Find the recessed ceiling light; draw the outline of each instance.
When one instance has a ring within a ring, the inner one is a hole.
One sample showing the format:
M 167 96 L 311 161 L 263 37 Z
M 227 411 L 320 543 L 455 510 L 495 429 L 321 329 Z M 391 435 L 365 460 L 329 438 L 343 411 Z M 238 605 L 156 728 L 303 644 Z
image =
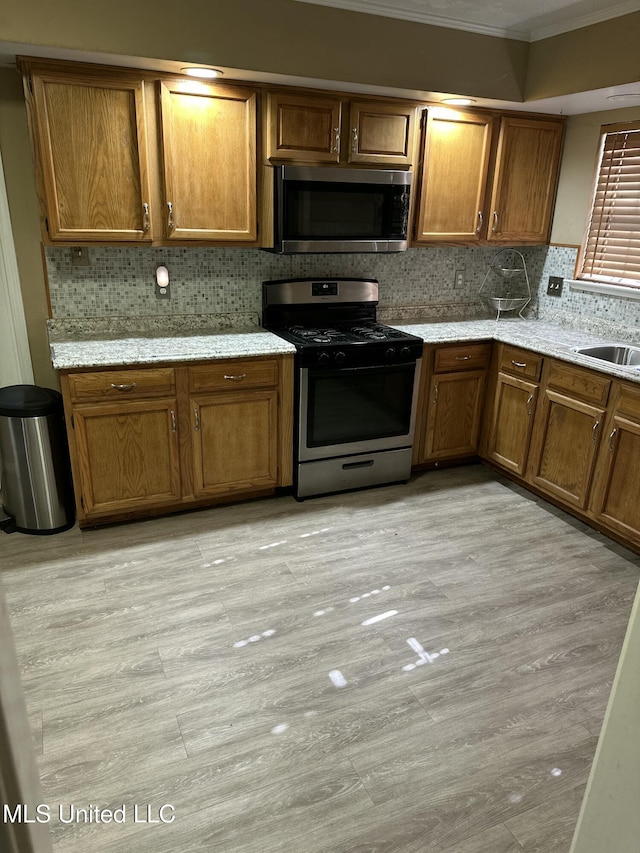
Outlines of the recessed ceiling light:
M 450 105 L 465 106 L 470 105 L 476 102 L 475 99 L 470 98 L 466 97 L 451 97 L 442 99 L 442 103 Z
M 640 92 L 630 92 L 628 93 L 620 93 L 607 96 L 607 100 L 612 101 L 640 100 Z
M 213 79 L 224 74 L 223 72 L 217 69 L 212 68 L 192 66 L 193 67 L 185 67 L 181 68 L 181 72 L 189 76 L 204 79 Z

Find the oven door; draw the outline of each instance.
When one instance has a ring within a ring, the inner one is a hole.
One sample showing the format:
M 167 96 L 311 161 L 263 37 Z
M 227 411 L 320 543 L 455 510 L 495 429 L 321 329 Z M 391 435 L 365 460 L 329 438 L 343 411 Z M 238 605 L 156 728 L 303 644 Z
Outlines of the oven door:
M 346 455 L 410 447 L 413 441 L 420 364 L 419 360 L 406 364 L 334 369 L 302 368 L 300 372 L 298 461 L 302 462 Z

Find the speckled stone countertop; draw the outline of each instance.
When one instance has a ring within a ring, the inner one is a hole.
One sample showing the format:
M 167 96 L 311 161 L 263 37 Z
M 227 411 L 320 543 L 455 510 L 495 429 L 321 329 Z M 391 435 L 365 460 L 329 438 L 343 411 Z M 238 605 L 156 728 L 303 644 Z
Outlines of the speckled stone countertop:
M 258 326 L 257 317 L 236 315 L 234 327 L 228 320 L 228 315 L 202 318 L 159 318 L 141 328 L 140 319 L 126 322 L 126 318 L 79 321 L 49 321 L 48 327 L 50 348 L 53 367 L 62 370 L 80 368 L 118 366 L 246 357 L 294 353 L 295 346 Z
M 53 368 L 64 369 L 134 365 L 294 353 L 295 347 L 281 338 L 259 327 L 257 317 L 235 315 L 236 322 L 241 318 L 242 326 L 234 326 L 227 316 L 185 319 L 153 323 L 144 329 L 136 328 L 134 320 L 124 324 L 108 321 L 49 321 L 49 335 Z M 640 368 L 623 367 L 575 353 L 573 347 L 591 345 L 613 340 L 589 332 L 535 320 L 509 319 L 412 322 L 385 317 L 383 321 L 422 338 L 428 344 L 489 340 L 507 343 L 632 381 L 640 383 Z
M 531 350 L 535 352 L 606 373 L 610 375 L 640 383 L 640 367 L 625 367 L 575 353 L 572 348 L 598 344 L 614 341 L 611 337 L 606 338 L 574 328 L 567 328 L 537 320 L 501 319 L 497 320 L 484 320 L 429 323 L 390 323 L 403 331 L 419 336 L 431 344 L 485 340 L 494 340 Z M 621 342 L 629 344 L 634 342 L 623 338 Z

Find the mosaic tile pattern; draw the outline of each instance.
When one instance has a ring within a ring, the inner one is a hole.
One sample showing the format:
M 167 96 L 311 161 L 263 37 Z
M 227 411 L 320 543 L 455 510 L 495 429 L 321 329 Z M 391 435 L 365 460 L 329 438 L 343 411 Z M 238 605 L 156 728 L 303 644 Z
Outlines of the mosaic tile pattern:
M 420 319 L 456 319 L 489 317 L 493 315 L 477 296 L 497 249 L 482 247 L 464 247 L 413 249 L 395 255 L 329 254 L 280 256 L 256 249 L 226 248 L 89 247 L 90 266 L 73 267 L 69 248 L 47 248 L 46 255 L 53 319 L 116 318 L 116 317 L 169 319 L 179 315 L 238 314 L 260 316 L 262 280 L 314 276 L 372 276 L 380 281 L 380 316 L 393 316 L 393 310 L 402 308 L 404 317 Z M 523 247 L 533 299 L 523 315 L 571 325 L 595 324 L 593 331 L 604 334 L 610 325 L 640 331 L 640 303 L 607 295 L 572 292 L 567 286 L 559 299 L 545 295 L 549 275 L 573 278 L 577 251 L 574 247 Z M 172 299 L 157 300 L 154 289 L 155 268 L 163 263 L 170 271 Z M 465 286 L 454 288 L 455 270 L 464 270 Z

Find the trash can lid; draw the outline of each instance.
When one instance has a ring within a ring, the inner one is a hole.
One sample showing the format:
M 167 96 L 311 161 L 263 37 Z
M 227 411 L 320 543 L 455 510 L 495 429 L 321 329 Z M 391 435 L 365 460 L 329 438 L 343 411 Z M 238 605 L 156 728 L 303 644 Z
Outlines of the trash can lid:
M 62 409 L 61 404 L 61 395 L 57 390 L 31 385 L 16 385 L 0 388 L 0 416 L 11 417 L 36 417 L 59 413 Z

